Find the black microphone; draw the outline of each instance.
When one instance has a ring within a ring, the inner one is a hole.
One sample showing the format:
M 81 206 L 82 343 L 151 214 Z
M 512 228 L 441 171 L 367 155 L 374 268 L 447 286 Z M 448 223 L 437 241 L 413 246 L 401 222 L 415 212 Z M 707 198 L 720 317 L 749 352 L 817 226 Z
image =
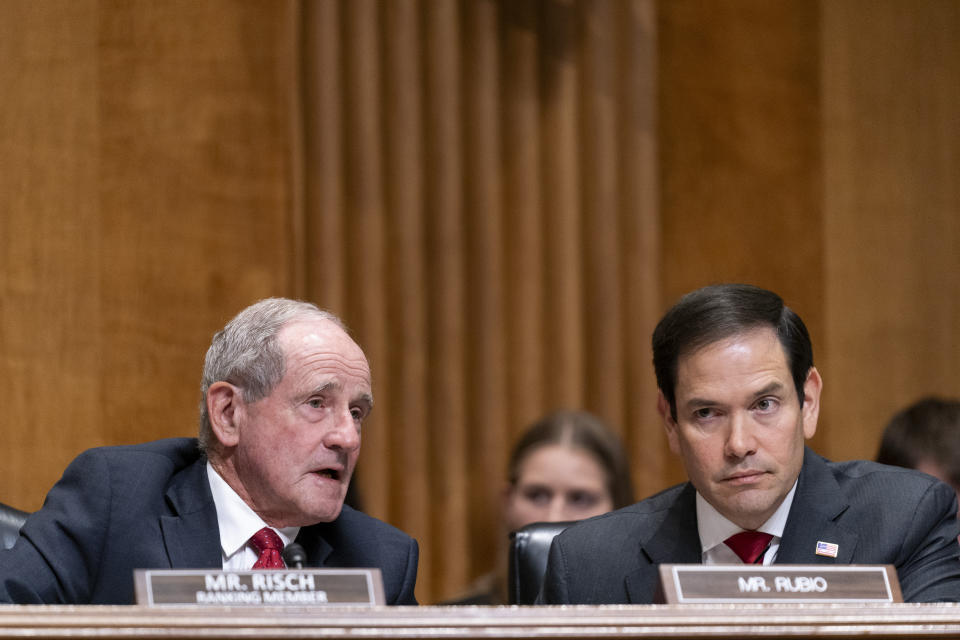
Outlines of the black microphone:
M 281 555 L 288 568 L 298 569 L 302 569 L 307 557 L 304 548 L 296 542 L 292 542 L 282 550 Z

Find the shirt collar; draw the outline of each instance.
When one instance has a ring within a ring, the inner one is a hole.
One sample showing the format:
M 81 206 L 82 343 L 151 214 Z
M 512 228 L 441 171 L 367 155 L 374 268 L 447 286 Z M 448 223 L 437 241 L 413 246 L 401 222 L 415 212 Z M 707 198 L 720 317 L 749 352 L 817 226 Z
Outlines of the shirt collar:
M 246 503 L 207 461 L 206 465 L 207 475 L 216 509 L 222 552 L 225 559 L 242 550 L 252 536 L 261 529 L 268 526 Z M 301 527 L 271 528 L 279 535 L 285 546 L 295 539 Z
M 696 507 L 697 523 L 701 544 L 701 548 L 704 553 L 722 543 L 731 536 L 744 530 L 721 515 L 697 490 L 696 497 Z M 773 515 L 756 530 L 774 535 L 774 541 L 779 541 L 783 533 L 795 493 L 797 485 L 797 480 Z

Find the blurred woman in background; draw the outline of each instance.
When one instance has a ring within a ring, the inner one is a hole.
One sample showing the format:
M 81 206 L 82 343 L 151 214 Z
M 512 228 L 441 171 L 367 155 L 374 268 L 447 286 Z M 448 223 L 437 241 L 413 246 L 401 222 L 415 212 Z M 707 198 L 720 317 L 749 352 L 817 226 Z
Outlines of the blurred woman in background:
M 507 553 L 505 548 L 509 533 L 534 522 L 553 522 L 581 520 L 629 505 L 634 501 L 627 457 L 619 439 L 598 417 L 584 411 L 560 411 L 546 416 L 529 427 L 515 444 L 509 461 L 508 480 L 503 492 L 503 547 L 498 554 L 497 567 L 474 582 L 463 597 L 444 604 L 507 605 Z

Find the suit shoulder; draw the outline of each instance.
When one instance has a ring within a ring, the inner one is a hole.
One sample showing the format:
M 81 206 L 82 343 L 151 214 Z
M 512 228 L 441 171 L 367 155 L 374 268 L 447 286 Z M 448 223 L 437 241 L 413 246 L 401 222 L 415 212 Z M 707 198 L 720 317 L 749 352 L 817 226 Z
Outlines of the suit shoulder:
M 939 508 L 948 508 L 956 494 L 950 486 L 927 474 L 911 469 L 885 465 L 871 461 L 861 460 L 834 462 L 824 461 L 841 491 L 852 499 L 856 497 L 855 501 L 856 506 L 877 505 L 889 506 L 895 504 L 914 506 L 928 500 Z
M 648 527 L 653 523 L 661 520 L 676 502 L 687 485 L 679 484 L 664 490 L 629 506 L 575 523 L 557 536 L 567 542 L 584 542 L 591 545 L 596 544 L 597 536 L 602 535 L 609 541 L 611 536 L 624 537 L 634 536 L 636 527 Z
M 360 535 L 384 541 L 392 541 L 396 543 L 407 543 L 413 539 L 401 530 L 381 520 L 348 506 L 344 505 L 338 518 L 327 526 L 352 536 Z
M 935 477 L 915 470 L 887 465 L 865 460 L 852 460 L 840 462 L 825 462 L 840 485 L 853 484 L 900 485 L 906 490 L 914 490 L 923 492 L 939 482 Z
M 79 462 L 93 457 L 106 460 L 108 464 L 162 464 L 173 469 L 179 469 L 190 465 L 203 457 L 195 438 L 169 438 L 137 444 L 95 447 L 85 451 L 76 458 Z

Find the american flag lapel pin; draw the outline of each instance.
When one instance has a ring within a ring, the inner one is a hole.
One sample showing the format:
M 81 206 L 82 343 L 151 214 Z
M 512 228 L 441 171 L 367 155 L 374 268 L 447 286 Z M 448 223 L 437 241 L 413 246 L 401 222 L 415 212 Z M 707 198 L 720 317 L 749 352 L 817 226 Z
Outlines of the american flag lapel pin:
M 835 558 L 837 557 L 839 548 L 837 544 L 821 541 L 817 541 L 815 554 L 817 555 Z

